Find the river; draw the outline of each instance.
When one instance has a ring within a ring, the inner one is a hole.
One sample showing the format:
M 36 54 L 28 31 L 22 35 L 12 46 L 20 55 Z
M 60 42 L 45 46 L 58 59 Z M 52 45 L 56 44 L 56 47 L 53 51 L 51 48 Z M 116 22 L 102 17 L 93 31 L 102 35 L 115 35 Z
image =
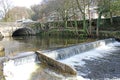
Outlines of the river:
M 84 39 L 80 38 L 82 39 L 74 38 L 68 38 L 52 37 L 46 37 L 42 38 L 44 37 L 30 36 L 22 36 L 20 37 L 13 37 L 15 38 L 11 37 L 8 37 L 1 39 L 0 43 L 5 49 L 5 56 L 15 56 L 17 54 L 30 51 L 45 50 L 49 49 L 53 49 L 58 48 L 65 47 L 76 44 L 81 43 L 93 41 L 95 40 L 93 39 L 86 38 Z
M 65 52 L 66 54 L 67 52 L 66 50 L 71 51 L 73 55 L 73 50 L 78 50 L 74 52 L 78 54 L 73 56 L 59 61 L 61 62 L 70 65 L 75 68 L 77 72 L 77 76 L 72 76 L 64 75 L 64 76 L 51 69 L 47 67 L 41 63 L 35 63 L 35 59 L 36 60 L 34 55 L 30 56 L 22 57 L 18 59 L 11 60 L 8 62 L 4 64 L 4 70 L 3 70 L 6 77 L 6 80 L 119 80 L 120 78 L 120 63 L 119 65 L 120 59 L 120 55 L 119 57 L 120 51 L 120 42 L 115 41 L 111 41 L 111 43 L 109 40 L 105 43 L 104 44 L 105 40 L 101 41 L 102 45 L 100 47 L 91 49 L 91 45 L 89 46 L 90 43 L 88 43 L 85 42 L 91 42 L 96 40 L 95 39 L 91 39 L 85 38 L 87 39 L 69 38 L 50 37 L 40 37 L 32 36 L 28 37 L 16 37 L 12 38 L 12 37 L 3 38 L 0 42 L 5 48 L 5 56 L 8 57 L 13 57 L 17 55 L 24 54 L 32 53 L 33 55 L 33 52 L 39 50 L 39 51 L 43 50 L 54 49 L 60 50 L 59 52 L 63 51 L 61 48 L 69 46 L 73 45 L 77 46 L 73 49 L 69 47 L 68 48 L 68 49 L 65 48 Z M 90 51 L 80 53 L 78 49 L 79 46 L 74 45 L 76 44 L 81 44 L 79 43 L 86 43 L 85 45 L 82 49 L 86 48 L 88 50 Z M 92 42 L 94 48 L 96 44 L 97 43 L 95 41 L 95 44 L 93 43 Z M 110 44 L 105 44 L 108 43 Z
M 48 49 L 56 49 L 57 48 L 67 47 L 67 46 L 75 45 L 75 44 L 79 44 L 79 43 L 91 42 L 91 41 L 94 41 L 95 39 L 89 39 L 89 38 L 85 38 L 84 40 L 83 38 L 80 39 L 80 38 L 78 39 L 78 38 L 60 38 L 60 37 L 38 37 L 38 36 L 21 36 L 21 37 L 6 37 L 0 40 L 0 44 L 5 48 L 5 55 L 6 57 L 13 57 L 20 54 L 24 54 L 24 53 L 26 54 L 26 53 L 33 52 L 33 51 L 37 51 L 37 50 L 48 50 Z M 63 80 L 67 78 L 65 76 L 59 75 L 54 72 L 55 72 L 45 67 L 45 66 L 38 63 L 38 64 L 34 64 L 34 63 L 32 63 L 32 61 L 31 62 L 29 62 L 30 64 L 24 65 L 24 66 L 22 65 L 22 66 L 13 67 L 11 70 L 10 65 L 9 68 L 7 68 L 7 71 L 4 71 L 4 72 L 8 72 L 3 74 L 4 74 L 10 75 L 9 77 L 11 77 L 11 73 L 9 74 L 10 70 L 11 72 L 14 72 L 14 71 L 18 73 L 14 73 L 15 74 L 14 77 L 12 78 L 12 80 L 16 80 L 17 77 L 17 80 L 27 80 L 27 76 L 29 76 L 29 75 L 27 75 L 28 74 L 30 73 L 30 71 L 33 71 L 37 69 L 37 71 L 36 72 L 32 73 L 33 74 L 30 80 Z M 6 78 L 6 80 L 9 80 L 9 78 Z M 31 66 L 31 68 L 29 66 Z M 25 63 L 25 60 L 24 60 Z M 28 63 L 28 60 L 27 60 Z M 68 76 L 67 79 L 68 79 Z M 24 74 L 24 73 L 26 73 Z M 12 75 L 13 76 L 13 74 Z M 11 78 L 10 79 L 11 80 Z M 20 78 L 18 79 L 18 78 Z M 75 78 L 73 80 L 75 79 Z M 26 68 L 27 67 L 27 68 Z M 26 74 L 26 75 L 25 74 Z M 18 77 L 19 76 L 19 77 Z M 26 77 L 26 78 L 25 78 Z M 73 77 L 72 77 L 73 78 Z M 14 78 L 14 79 L 13 79 Z

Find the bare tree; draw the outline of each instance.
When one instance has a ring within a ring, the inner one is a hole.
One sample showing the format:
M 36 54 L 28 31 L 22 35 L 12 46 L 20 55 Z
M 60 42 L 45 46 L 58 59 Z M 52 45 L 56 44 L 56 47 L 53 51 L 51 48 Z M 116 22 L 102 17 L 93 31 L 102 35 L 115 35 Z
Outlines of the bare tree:
M 9 10 L 6 14 L 7 16 L 9 13 L 9 18 L 8 16 L 7 21 L 14 21 L 19 20 L 25 18 L 26 19 L 31 18 L 32 11 L 29 9 L 25 7 L 13 7 L 13 8 Z
M 42 7 L 43 9 L 42 5 L 38 4 L 39 5 L 35 5 L 31 6 L 31 10 L 33 11 L 32 17 L 31 15 L 32 20 L 36 20 L 35 21 L 41 18 L 42 16 Z
M 86 3 L 89 3 L 85 0 L 76 0 L 76 1 L 78 8 L 80 11 L 82 15 L 83 21 L 83 29 L 85 34 L 88 34 L 88 32 L 86 20 L 86 16 L 85 9 L 88 4 Z
M 0 0 L 0 5 L 1 11 L 0 11 L 2 15 L 0 16 L 5 20 L 3 21 L 7 21 L 7 19 L 9 16 L 9 14 L 5 14 L 11 9 L 12 6 L 12 2 L 9 0 Z

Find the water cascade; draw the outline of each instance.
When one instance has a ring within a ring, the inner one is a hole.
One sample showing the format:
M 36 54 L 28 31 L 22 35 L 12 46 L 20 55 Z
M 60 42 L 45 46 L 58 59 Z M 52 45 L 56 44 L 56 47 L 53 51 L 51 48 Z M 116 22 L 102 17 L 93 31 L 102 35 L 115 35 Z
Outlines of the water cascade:
M 41 51 L 38 52 L 44 54 L 53 59 L 58 60 L 65 59 L 78 54 L 88 51 L 92 49 L 94 49 L 101 46 L 104 46 L 115 41 L 115 39 L 111 38 L 109 39 L 101 40 L 93 42 L 87 43 L 76 45 L 75 45 L 68 47 L 55 50 L 51 50 Z
M 17 80 L 15 79 L 20 80 L 29 80 L 29 79 L 34 71 L 37 69 L 37 64 L 35 64 L 39 62 L 35 53 L 34 55 L 34 52 L 25 52 L 27 53 L 23 53 L 12 58 L 8 58 L 10 59 L 2 65 L 4 65 L 3 71 L 4 69 L 4 75 L 6 80 Z

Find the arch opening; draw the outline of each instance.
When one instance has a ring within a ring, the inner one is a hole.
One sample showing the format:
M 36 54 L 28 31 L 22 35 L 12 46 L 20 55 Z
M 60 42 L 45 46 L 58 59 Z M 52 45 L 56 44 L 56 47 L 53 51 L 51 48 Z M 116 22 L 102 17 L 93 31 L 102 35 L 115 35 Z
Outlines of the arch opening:
M 34 35 L 32 30 L 27 28 L 23 28 L 19 29 L 13 32 L 12 36 L 14 37 L 15 36 L 29 36 Z

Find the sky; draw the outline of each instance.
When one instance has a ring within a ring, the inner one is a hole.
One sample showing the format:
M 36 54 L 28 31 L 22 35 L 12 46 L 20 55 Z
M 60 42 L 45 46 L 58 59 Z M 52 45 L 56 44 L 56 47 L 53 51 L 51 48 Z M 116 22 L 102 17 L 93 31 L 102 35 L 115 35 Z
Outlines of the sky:
M 13 5 L 16 6 L 25 7 L 30 8 L 31 5 L 38 4 L 42 2 L 42 0 L 11 0 Z

